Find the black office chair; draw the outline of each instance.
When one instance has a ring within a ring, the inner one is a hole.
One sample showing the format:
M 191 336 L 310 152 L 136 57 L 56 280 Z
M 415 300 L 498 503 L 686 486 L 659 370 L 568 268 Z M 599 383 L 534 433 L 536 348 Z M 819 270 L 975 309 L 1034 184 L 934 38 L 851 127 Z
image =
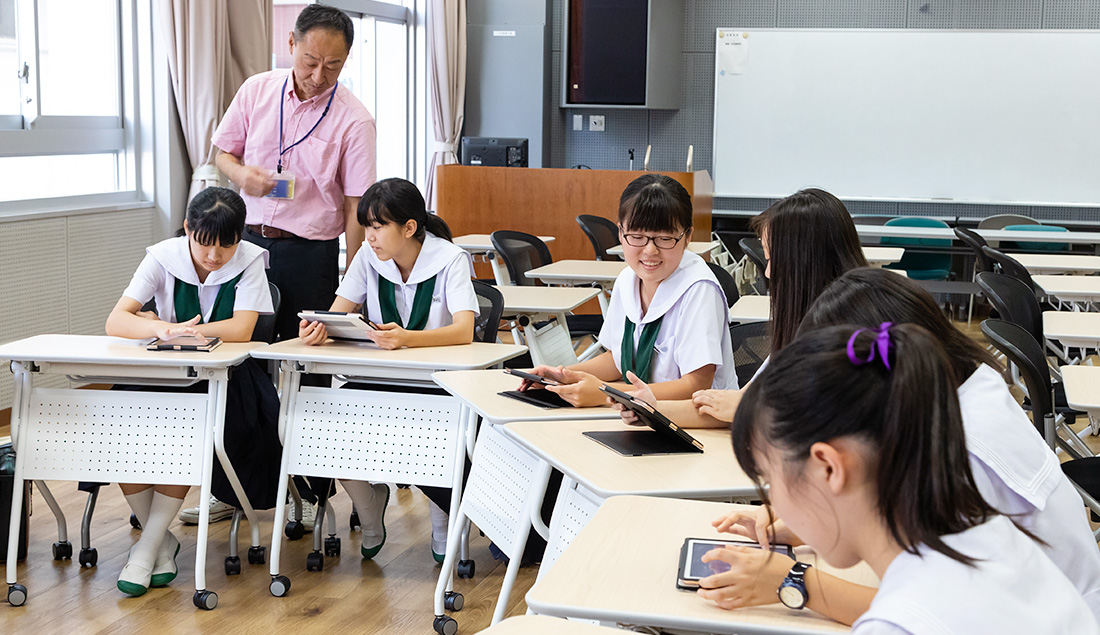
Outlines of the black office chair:
M 728 308 L 732 308 L 734 304 L 739 298 L 735 279 L 726 269 L 715 263 L 709 262 L 707 264 L 716 278 L 725 296 Z
M 503 296 L 499 290 L 486 283 L 474 280 L 473 284 L 479 307 L 479 314 L 475 321 L 474 341 L 489 343 L 497 342 L 497 335 L 504 307 L 504 301 Z
M 739 387 L 745 387 L 754 376 L 770 353 L 771 343 L 768 322 L 749 322 L 751 323 L 735 324 L 730 326 L 730 330 L 733 352 L 733 356 Z
M 982 248 L 988 246 L 987 242 L 983 237 L 973 230 L 967 228 L 957 227 L 953 229 L 958 239 L 973 250 L 976 259 L 975 266 L 976 272 L 987 272 L 994 271 L 994 262 L 990 256 L 985 253 Z
M 986 245 L 981 248 L 982 253 L 986 255 L 995 265 L 995 270 L 999 268 L 999 272 L 1017 279 L 1026 284 L 1034 294 L 1036 287 L 1029 271 L 1018 261 L 1005 253 Z
M 738 244 L 742 251 L 757 268 L 759 274 L 759 278 L 756 284 L 754 285 L 758 294 L 763 295 L 767 293 L 768 283 L 765 273 L 767 266 L 767 259 L 764 254 L 761 239 L 754 237 L 747 237 L 739 240 Z
M 1061 463 L 1062 470 L 1078 491 L 1092 515 L 1094 522 L 1100 520 L 1100 457 L 1081 455 L 1075 446 L 1062 440 L 1057 434 L 1055 410 L 1051 396 L 1051 384 L 1042 346 L 1031 337 L 1026 330 L 1014 324 L 998 320 L 985 320 L 981 326 L 983 333 L 1018 368 L 1030 395 L 1034 397 L 1033 418 L 1043 436 L 1076 458 Z M 1100 541 L 1100 530 L 1096 530 L 1093 535 Z
M 619 256 L 608 254 L 607 250 L 620 244 L 617 224 L 609 219 L 599 216 L 582 214 L 575 217 L 578 223 L 593 246 L 596 260 L 603 261 L 623 261 Z
M 260 314 L 253 330 L 251 341 L 255 342 L 274 343 L 275 337 L 276 316 L 281 305 L 281 292 L 275 284 L 269 281 L 269 289 L 271 296 L 274 309 L 273 313 L 269 315 Z

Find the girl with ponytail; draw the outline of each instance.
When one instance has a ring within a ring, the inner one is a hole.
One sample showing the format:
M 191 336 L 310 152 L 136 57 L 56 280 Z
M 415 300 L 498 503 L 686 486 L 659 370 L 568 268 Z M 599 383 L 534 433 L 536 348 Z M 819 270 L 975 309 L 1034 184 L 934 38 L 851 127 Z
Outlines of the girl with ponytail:
M 734 451 L 743 470 L 758 483 L 761 496 L 790 529 L 833 567 L 847 567 L 866 561 L 881 581 L 867 612 L 854 612 L 853 633 L 960 633 L 997 632 L 1100 633 L 1085 601 L 1030 535 L 984 500 L 971 470 L 953 364 L 936 337 L 919 325 L 883 323 L 874 327 L 834 326 L 799 334 L 747 388 L 731 427 Z M 814 568 L 796 563 L 779 588 L 780 600 L 795 609 L 805 606 L 829 614 L 831 605 L 849 604 L 848 589 L 829 588 Z M 702 580 L 701 596 L 722 601 L 714 588 L 721 573 Z M 738 550 L 719 548 L 706 556 L 712 560 L 737 560 Z
M 357 219 L 366 228 L 364 244 L 347 268 L 330 311 L 353 312 L 361 305 L 365 316 L 380 327 L 368 336 L 383 349 L 469 344 L 473 341 L 475 318 L 479 311 L 477 298 L 472 284 L 473 269 L 470 255 L 452 243 L 450 230 L 442 219 L 426 211 L 425 201 L 415 185 L 405 179 L 391 178 L 374 183 L 363 195 L 358 205 Z M 384 512 L 390 496 L 387 484 L 341 480 L 362 519 L 362 555 L 369 560 L 377 554 L 385 542 Z M 432 501 L 430 508 L 433 526 L 432 551 L 437 561 L 442 561 L 446 543 L 450 488 L 423 488 Z M 324 324 L 301 320 L 298 337 L 307 345 L 322 345 L 328 340 Z

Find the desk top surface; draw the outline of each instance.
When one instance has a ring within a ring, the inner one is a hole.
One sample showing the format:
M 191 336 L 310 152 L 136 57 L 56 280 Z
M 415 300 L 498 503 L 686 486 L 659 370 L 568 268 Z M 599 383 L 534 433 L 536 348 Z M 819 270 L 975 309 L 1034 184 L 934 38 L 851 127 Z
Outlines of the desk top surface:
M 707 254 L 721 246 L 721 243 L 717 241 L 690 241 L 687 250 L 700 256 Z M 607 253 L 613 255 L 622 256 L 624 252 L 621 244 L 608 249 Z
M 454 237 L 453 243 L 463 249 L 472 252 L 492 252 L 496 250 L 492 244 L 490 234 L 468 234 L 462 236 Z M 549 243 L 555 241 L 555 236 L 539 236 L 537 237 L 545 243 Z
M 619 496 L 607 500 L 552 567 L 525 596 L 529 606 L 539 614 L 628 622 L 634 624 L 713 633 L 764 633 L 789 632 L 800 633 L 849 632 L 848 627 L 808 610 L 796 611 L 777 604 L 733 611 L 722 610 L 691 592 L 675 589 L 680 549 L 686 537 L 731 540 L 731 534 L 717 534 L 710 522 L 732 509 L 729 504 L 650 497 Z M 798 558 L 851 581 L 878 586 L 873 574 L 865 564 L 838 572 L 809 552 L 800 554 Z
M 265 345 L 257 342 L 223 343 L 211 352 L 193 351 L 148 351 L 146 346 L 150 340 L 135 340 L 105 336 L 57 334 L 44 334 L 0 345 L 0 360 L 117 365 L 137 365 L 183 367 L 223 367 L 236 365 L 248 358 L 251 351 Z
M 528 271 L 525 275 L 530 278 L 554 281 L 559 280 L 572 280 L 596 282 L 613 282 L 628 265 L 624 262 L 585 260 L 561 260 Z
M 1018 241 L 1087 244 L 1100 243 L 1100 232 L 1066 231 L 1027 231 L 976 229 L 977 233 L 987 240 L 998 241 Z M 875 225 L 856 225 L 857 232 L 860 236 L 875 237 L 935 238 L 958 240 L 953 230 L 948 227 L 918 227 Z
M 580 622 L 545 616 L 533 615 L 522 615 L 508 618 L 487 629 L 480 631 L 478 635 L 622 635 L 627 632 L 620 629 L 606 627 Z
M 252 356 L 261 359 L 348 364 L 352 365 L 444 370 L 462 370 L 486 368 L 526 352 L 526 347 L 517 345 L 475 342 L 470 344 L 449 346 L 409 348 L 394 350 L 383 350 L 371 342 L 329 341 L 321 346 L 308 346 L 297 338 L 268 345 L 252 351 Z
M 1093 272 L 1100 271 L 1100 256 L 1073 254 L 1010 254 L 1015 259 L 1031 272 L 1052 271 L 1070 271 Z
M 499 424 L 515 421 L 558 421 L 570 419 L 619 419 L 618 413 L 607 406 L 582 408 L 561 408 L 545 409 L 497 394 L 503 391 L 518 390 L 521 380 L 498 369 L 445 371 L 434 373 L 431 378 L 441 387 L 477 412 L 492 424 Z
M 904 254 L 904 248 L 900 247 L 887 247 L 863 246 L 862 249 L 865 257 L 870 264 L 883 264 L 894 263 L 900 261 Z
M 770 296 L 753 296 L 741 296 L 729 310 L 729 320 L 732 322 L 745 323 L 766 321 L 770 320 Z
M 520 286 L 503 285 L 494 287 L 503 294 L 505 312 L 550 313 L 569 312 L 600 294 L 599 289 L 591 288 L 556 287 Z
M 1100 296 L 1100 276 L 1050 275 L 1035 275 L 1031 277 L 1035 284 L 1039 286 L 1047 295 L 1064 296 L 1080 295 L 1087 296 Z
M 625 424 L 618 418 L 611 420 L 532 422 L 528 421 L 508 423 L 504 433 L 579 483 L 603 497 L 627 494 L 688 498 L 734 496 L 756 496 L 755 484 L 743 473 L 732 452 L 729 429 L 696 429 L 687 431 L 704 445 L 704 453 L 624 457 L 582 434 L 589 431 L 632 430 L 645 429 Z
M 1069 365 L 1060 367 L 1061 369 L 1067 402 L 1071 407 L 1081 410 L 1100 410 L 1100 367 L 1083 365 Z
M 1043 318 L 1044 335 L 1048 338 L 1055 339 L 1072 339 L 1077 338 L 1100 341 L 1100 313 L 1090 312 L 1056 311 L 1043 311 Z

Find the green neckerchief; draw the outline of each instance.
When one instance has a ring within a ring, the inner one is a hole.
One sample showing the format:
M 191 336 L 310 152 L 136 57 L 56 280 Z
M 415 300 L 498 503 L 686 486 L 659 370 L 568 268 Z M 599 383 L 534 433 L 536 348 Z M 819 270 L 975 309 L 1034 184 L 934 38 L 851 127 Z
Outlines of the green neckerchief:
M 196 315 L 200 316 L 200 324 L 205 322 L 201 316 L 201 309 L 197 286 L 184 282 L 177 277 L 174 288 L 174 309 L 177 322 L 185 322 Z M 243 276 L 243 272 L 234 278 L 222 284 L 219 289 L 211 313 L 209 322 L 216 322 L 232 318 L 235 299 L 235 287 Z
M 406 329 L 419 331 L 424 329 L 427 323 L 437 276 L 433 276 L 417 285 L 408 325 L 404 325 L 397 308 L 396 304 L 394 283 L 379 274 L 378 297 L 383 323 L 393 322 Z
M 636 353 L 633 344 L 634 339 L 635 325 L 629 318 L 625 318 L 625 325 L 621 348 L 621 370 L 624 382 L 630 383 L 626 376 L 627 371 L 632 371 L 643 382 L 650 383 L 652 375 L 652 364 L 657 336 L 664 316 L 661 317 L 643 326 Z

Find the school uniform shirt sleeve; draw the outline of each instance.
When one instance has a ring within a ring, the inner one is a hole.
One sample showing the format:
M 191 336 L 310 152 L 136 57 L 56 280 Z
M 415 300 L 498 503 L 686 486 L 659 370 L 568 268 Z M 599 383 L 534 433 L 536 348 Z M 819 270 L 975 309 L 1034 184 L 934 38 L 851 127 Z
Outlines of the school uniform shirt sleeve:
M 473 311 L 476 317 L 479 313 L 479 305 L 472 283 L 473 271 L 468 256 L 464 252 L 456 257 L 445 269 L 442 273 L 444 278 L 444 294 L 442 298 L 443 307 L 447 314 L 452 317 L 460 311 Z
M 857 627 L 852 630 L 853 635 L 909 635 L 909 631 L 888 622 L 875 620 L 870 620 L 865 622 L 861 622 Z
M 128 286 L 123 292 L 123 296 L 133 299 L 143 305 L 153 298 L 161 289 L 165 288 L 167 275 L 164 269 L 154 256 L 146 254 L 134 274 Z
M 238 282 L 235 290 L 234 311 L 255 311 L 262 314 L 274 314 L 274 309 L 265 268 L 265 258 L 257 257 L 247 266 Z
M 674 327 L 671 333 L 672 339 L 668 342 L 669 348 L 666 352 L 659 347 L 658 352 L 673 355 L 680 377 L 709 365 L 716 365 L 716 376 L 721 369 L 733 376 L 736 383 L 736 376 L 733 372 L 731 356 L 724 355 L 723 342 L 728 348 L 728 309 L 724 298 L 716 286 L 706 283 L 696 283 L 686 290 L 677 305 L 675 324 L 669 325 L 662 323 L 662 329 Z M 728 387 L 715 385 L 720 388 Z
M 367 247 L 359 250 L 353 259 L 351 265 L 346 268 L 345 274 L 336 292 L 337 296 L 344 298 L 356 304 L 363 304 L 367 301 L 368 282 L 370 278 L 368 253 L 371 249 Z

